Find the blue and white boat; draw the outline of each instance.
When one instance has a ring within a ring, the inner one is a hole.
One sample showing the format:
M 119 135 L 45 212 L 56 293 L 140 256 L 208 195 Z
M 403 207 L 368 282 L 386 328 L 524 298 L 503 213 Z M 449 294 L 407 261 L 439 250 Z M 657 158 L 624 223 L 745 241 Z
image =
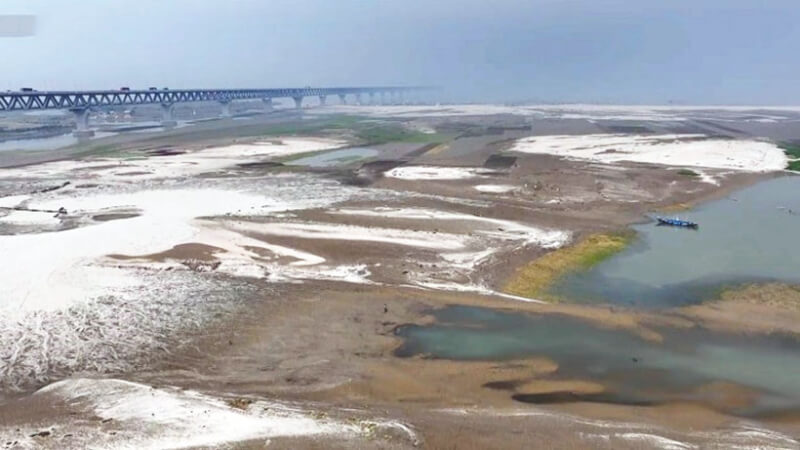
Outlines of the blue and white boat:
M 657 217 L 658 225 L 663 225 L 679 227 L 689 228 L 693 228 L 695 229 L 699 227 L 697 223 L 677 218 L 669 218 Z

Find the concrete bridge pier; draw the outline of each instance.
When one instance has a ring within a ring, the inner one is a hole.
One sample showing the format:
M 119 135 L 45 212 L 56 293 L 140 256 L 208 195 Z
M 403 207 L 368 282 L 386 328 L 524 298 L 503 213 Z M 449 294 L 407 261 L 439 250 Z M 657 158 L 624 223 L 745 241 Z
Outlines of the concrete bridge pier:
M 78 138 L 86 138 L 90 137 L 94 135 L 94 131 L 89 129 L 89 108 L 73 108 L 69 110 L 72 112 L 75 117 L 76 123 L 76 128 L 72 135 Z
M 233 116 L 232 115 L 230 111 L 230 106 L 231 100 L 221 100 L 219 102 L 221 106 L 221 117 L 225 118 L 229 118 Z
M 271 112 L 275 109 L 273 107 L 272 98 L 262 98 L 262 101 L 264 105 L 264 111 L 267 112 Z
M 296 97 L 292 97 L 295 103 L 295 109 L 299 111 L 302 109 L 302 101 L 304 97 L 302 96 L 294 96 Z
M 319 98 L 320 106 L 326 106 L 327 96 L 325 95 L 319 95 Z
M 161 125 L 166 128 L 171 128 L 177 125 L 177 121 L 174 118 L 174 103 L 161 103 L 162 116 L 162 120 Z
M 339 99 L 341 104 L 344 105 L 348 104 L 347 103 L 347 99 L 345 94 L 338 94 Z

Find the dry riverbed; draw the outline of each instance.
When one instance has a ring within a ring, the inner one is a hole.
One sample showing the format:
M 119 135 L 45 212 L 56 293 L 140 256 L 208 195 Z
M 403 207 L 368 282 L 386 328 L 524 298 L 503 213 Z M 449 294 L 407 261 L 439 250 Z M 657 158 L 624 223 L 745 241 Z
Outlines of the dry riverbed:
M 456 130 L 466 137 L 440 143 L 412 134 L 420 142 L 382 143 L 371 156 L 324 169 L 286 165 L 294 158 L 365 143 L 356 132 L 335 128 L 288 136 L 203 140 L 162 151 L 130 152 L 0 170 L 0 250 L 10 263 L 0 276 L 0 389 L 0 448 L 201 448 L 227 445 L 239 448 L 416 448 L 687 448 L 759 445 L 776 448 L 796 448 L 800 423 L 794 413 L 752 421 L 721 412 L 750 398 L 746 387 L 723 383 L 706 386 L 716 401 L 647 406 L 582 403 L 532 405 L 514 401 L 509 393 L 603 393 L 603 380 L 558 377 L 558 365 L 546 357 L 464 362 L 394 355 L 402 341 L 395 333 L 400 325 L 432 323 L 431 310 L 455 304 L 490 307 L 539 315 L 566 316 L 658 343 L 663 329 L 703 328 L 758 334 L 797 332 L 797 290 L 789 286 L 759 286 L 727 294 L 718 302 L 658 312 L 560 302 L 537 295 L 550 276 L 588 264 L 609 252 L 576 251 L 601 236 L 615 236 L 650 211 L 708 200 L 773 175 L 783 156 L 763 141 L 755 147 L 712 140 L 703 148 L 701 136 L 660 135 L 655 143 L 608 133 L 576 139 L 558 135 L 539 142 L 514 125 L 506 129 L 476 132 L 482 122 L 509 120 L 488 116 L 450 121 L 437 116 L 404 120 L 409 133 Z M 620 149 L 586 157 L 584 142 L 597 142 Z M 649 144 L 642 157 L 623 158 Z

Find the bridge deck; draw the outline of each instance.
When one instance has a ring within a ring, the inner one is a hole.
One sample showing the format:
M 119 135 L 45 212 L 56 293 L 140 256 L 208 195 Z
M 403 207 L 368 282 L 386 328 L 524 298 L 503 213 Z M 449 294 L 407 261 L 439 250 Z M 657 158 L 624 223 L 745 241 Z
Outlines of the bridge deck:
M 289 98 L 313 96 L 342 95 L 354 94 L 397 93 L 431 89 L 426 87 L 392 86 L 378 87 L 282 88 L 272 89 L 193 89 L 121 90 L 73 91 L 19 91 L 0 93 L 0 111 L 59 109 L 78 109 L 102 106 L 161 104 L 210 101 L 228 102 L 234 100 L 268 98 Z

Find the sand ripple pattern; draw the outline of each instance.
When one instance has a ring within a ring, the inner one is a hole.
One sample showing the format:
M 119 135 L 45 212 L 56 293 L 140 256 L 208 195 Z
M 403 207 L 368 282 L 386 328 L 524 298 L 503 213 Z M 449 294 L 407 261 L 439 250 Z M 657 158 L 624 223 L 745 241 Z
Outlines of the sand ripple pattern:
M 27 390 L 76 373 L 94 373 L 113 374 L 128 371 L 152 359 L 178 350 L 194 336 L 204 333 L 206 329 L 238 308 L 251 289 L 247 284 L 233 280 L 214 279 L 206 274 L 184 272 L 142 274 L 146 281 L 139 287 L 133 288 L 116 296 L 108 296 L 62 310 L 50 311 L 33 311 L 15 321 L 0 321 L 0 392 Z

